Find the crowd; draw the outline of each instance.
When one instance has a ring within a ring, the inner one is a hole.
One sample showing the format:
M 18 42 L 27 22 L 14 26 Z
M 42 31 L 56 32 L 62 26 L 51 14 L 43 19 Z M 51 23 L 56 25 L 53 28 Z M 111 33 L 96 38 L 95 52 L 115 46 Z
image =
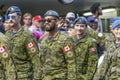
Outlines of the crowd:
M 0 32 L 1 30 L 0 37 L 0 80 L 120 80 L 120 63 L 119 65 L 120 59 L 120 48 L 120 17 L 114 17 L 110 19 L 110 33 L 104 33 L 103 31 L 101 19 L 98 17 L 103 14 L 102 13 L 102 8 L 100 3 L 96 3 L 92 5 L 90 9 L 92 13 L 92 15 L 87 17 L 82 16 L 78 16 L 76 17 L 75 13 L 71 12 L 68 12 L 65 17 L 60 16 L 58 12 L 54 10 L 49 10 L 45 12 L 43 16 L 39 15 L 32 16 L 32 14 L 27 12 L 26 13 L 22 15 L 21 9 L 17 6 L 11 6 L 7 9 L 4 12 L 4 17 L 0 16 Z M 21 24 L 21 21 L 23 21 L 23 24 Z

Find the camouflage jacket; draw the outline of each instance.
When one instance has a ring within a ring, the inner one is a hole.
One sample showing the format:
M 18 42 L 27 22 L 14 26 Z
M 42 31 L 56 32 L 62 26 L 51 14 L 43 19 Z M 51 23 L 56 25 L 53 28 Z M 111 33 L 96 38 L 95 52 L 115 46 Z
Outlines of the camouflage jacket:
M 47 35 L 43 38 L 41 42 L 40 53 L 41 70 L 42 80 L 76 80 L 76 72 L 75 59 L 75 55 L 73 50 L 72 41 L 71 43 L 71 38 L 67 37 L 69 36 L 64 33 L 60 31 L 58 31 L 57 35 L 54 37 L 53 37 L 50 39 L 49 35 Z
M 109 80 L 120 80 L 120 45 L 119 43 L 116 47 L 114 42 L 110 42 L 112 43 L 108 45 L 110 45 L 109 49 L 106 50 L 106 53 L 102 63 L 97 70 L 97 71 L 94 76 L 94 79 L 92 80 L 104 80 L 102 79 Z
M 10 44 L 9 43 L 9 47 L 11 54 L 11 58 L 9 62 L 9 73 L 7 74 L 14 72 L 15 72 L 16 77 L 17 79 L 21 78 L 21 79 L 32 77 L 34 76 L 34 78 L 38 78 L 38 75 L 37 77 L 39 70 L 38 68 L 39 64 L 39 59 L 38 55 L 39 51 L 38 50 L 37 43 L 34 36 L 27 30 L 26 31 L 23 27 L 21 30 L 14 35 L 13 34 L 12 30 L 8 31 L 7 30 L 6 36 L 8 36 Z M 8 78 L 9 80 L 9 77 Z
M 92 80 L 94 74 L 96 70 L 98 59 L 98 55 L 96 49 L 96 43 L 95 43 L 93 38 L 92 38 L 88 35 L 84 36 L 84 37 L 80 39 L 80 41 L 76 41 L 75 44 L 75 49 L 76 57 L 77 71 L 77 80 Z M 77 38 L 75 39 L 77 40 Z
M 9 53 L 10 54 L 9 48 L 8 50 L 8 46 L 7 37 L 1 33 L 0 34 L 0 80 L 5 80 L 6 79 L 6 75 L 5 72 L 6 74 L 6 69 L 7 69 L 6 65 L 10 57 Z

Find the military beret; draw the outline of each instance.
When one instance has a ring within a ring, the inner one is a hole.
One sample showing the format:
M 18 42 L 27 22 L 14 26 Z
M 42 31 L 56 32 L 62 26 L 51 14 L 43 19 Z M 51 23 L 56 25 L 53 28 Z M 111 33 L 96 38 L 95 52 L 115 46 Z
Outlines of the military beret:
M 110 23 L 112 23 L 117 20 L 120 20 L 120 17 L 114 17 L 110 19 Z
M 117 20 L 112 23 L 112 27 L 113 29 L 116 28 L 120 28 L 120 20 Z
M 87 24 L 87 19 L 84 17 L 78 17 L 76 20 L 75 18 L 74 25 L 77 24 Z
M 52 10 L 48 10 L 44 15 L 43 17 L 49 16 L 53 16 L 59 18 L 59 15 L 56 11 Z
M 15 6 L 11 6 L 7 9 L 6 14 L 6 15 L 17 12 L 20 12 L 21 14 L 19 15 L 22 15 L 21 11 L 19 7 Z

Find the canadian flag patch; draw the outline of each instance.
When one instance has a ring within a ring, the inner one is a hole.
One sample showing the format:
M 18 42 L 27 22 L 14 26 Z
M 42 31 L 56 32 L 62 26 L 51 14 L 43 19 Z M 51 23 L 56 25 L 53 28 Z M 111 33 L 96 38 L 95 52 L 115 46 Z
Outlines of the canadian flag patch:
M 27 44 L 27 48 L 29 48 L 33 47 L 35 43 L 33 42 L 31 42 Z
M 2 46 L 1 48 L 0 46 L 0 53 L 4 53 L 2 52 L 6 51 L 7 47 L 6 46 Z
M 66 52 L 72 49 L 72 46 L 71 45 L 67 45 L 67 46 L 63 48 L 63 51 Z
M 96 50 L 96 48 L 90 48 L 90 51 L 95 52 Z

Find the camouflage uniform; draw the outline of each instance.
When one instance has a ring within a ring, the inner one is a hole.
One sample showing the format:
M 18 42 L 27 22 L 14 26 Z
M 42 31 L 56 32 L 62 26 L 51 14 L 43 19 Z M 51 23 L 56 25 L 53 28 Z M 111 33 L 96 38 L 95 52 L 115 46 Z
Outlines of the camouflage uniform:
M 0 80 L 6 80 L 6 71 L 7 67 L 6 66 L 8 61 L 10 57 L 9 53 L 10 53 L 9 49 L 8 48 L 8 44 L 7 40 L 8 38 L 4 35 L 1 33 L 0 34 Z
M 110 42 L 112 43 L 108 46 L 110 46 L 108 50 L 107 48 L 107 52 L 106 50 L 107 53 L 104 58 L 103 62 L 102 63 L 97 70 L 96 74 L 94 75 L 94 79 L 92 80 L 104 80 L 102 79 L 109 80 L 120 80 L 120 44 L 116 46 L 115 47 L 115 43 L 114 42 Z
M 93 76 L 96 70 L 98 59 L 97 53 L 96 50 L 96 45 L 93 38 L 92 39 L 89 35 L 85 35 L 84 37 L 79 40 L 75 42 L 75 50 L 76 48 L 75 52 L 76 50 L 75 54 L 76 52 L 76 57 L 77 71 L 77 80 L 92 80 L 93 78 Z
M 53 37 L 51 38 L 47 35 L 42 39 L 41 43 L 40 54 L 41 70 L 42 73 L 40 75 L 42 76 L 42 80 L 76 80 L 76 72 L 75 59 L 75 55 L 73 51 L 73 47 L 72 46 L 71 41 L 68 37 L 68 35 L 67 35 L 63 32 L 58 31 L 57 35 L 53 38 Z
M 31 33 L 30 34 L 28 30 L 24 30 L 23 28 L 18 32 L 16 33 L 18 34 L 13 35 L 12 30 L 8 31 L 7 30 L 6 36 L 10 37 L 9 38 L 10 45 L 9 46 L 11 53 L 11 59 L 9 61 L 9 69 L 7 73 L 8 74 L 7 78 L 8 76 L 8 80 L 33 80 L 33 77 L 36 78 L 38 77 L 38 73 L 36 73 L 40 71 L 38 70 L 39 66 L 39 62 L 38 53 L 38 48 L 36 42 L 36 41 Z
M 98 57 L 102 56 L 100 55 L 103 54 L 103 48 L 105 40 L 105 34 L 102 33 L 102 37 L 101 35 L 100 37 L 99 34 L 101 34 L 101 33 L 95 32 L 92 28 L 88 28 L 87 31 L 88 36 L 89 35 L 96 40 L 97 48 Z
M 115 41 L 115 37 L 114 37 L 113 33 L 105 33 L 105 48 L 109 49 L 110 48 L 110 44 Z

